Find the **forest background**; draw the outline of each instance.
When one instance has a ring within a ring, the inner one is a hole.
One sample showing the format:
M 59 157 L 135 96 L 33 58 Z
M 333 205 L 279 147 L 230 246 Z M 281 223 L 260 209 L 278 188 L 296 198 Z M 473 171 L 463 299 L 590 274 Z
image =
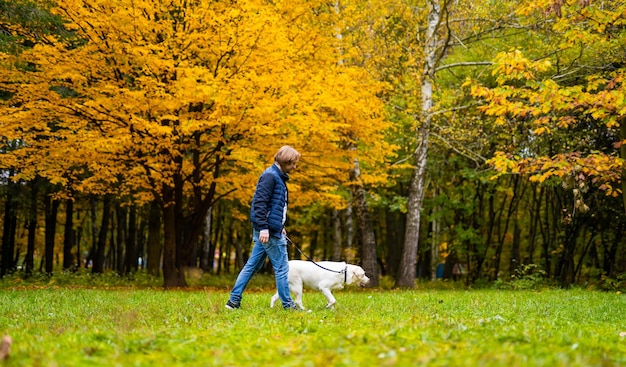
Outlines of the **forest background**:
M 248 208 L 257 178 L 280 146 L 290 144 L 304 154 L 298 170 L 291 176 L 288 236 L 303 252 L 290 248 L 292 258 L 344 260 L 361 264 L 377 287 L 381 276 L 390 276 L 398 288 L 414 288 L 416 279 L 461 278 L 469 285 L 531 277 L 566 287 L 576 283 L 611 289 L 626 287 L 626 195 L 624 189 L 626 142 L 624 74 L 626 70 L 626 5 L 625 1 L 559 0 L 503 1 L 430 0 L 315 1 L 63 0 L 0 0 L 0 150 L 2 229 L 0 276 L 44 274 L 88 268 L 90 272 L 129 275 L 142 271 L 163 277 L 164 287 L 185 287 L 189 268 L 212 274 L 236 273 L 251 247 Z

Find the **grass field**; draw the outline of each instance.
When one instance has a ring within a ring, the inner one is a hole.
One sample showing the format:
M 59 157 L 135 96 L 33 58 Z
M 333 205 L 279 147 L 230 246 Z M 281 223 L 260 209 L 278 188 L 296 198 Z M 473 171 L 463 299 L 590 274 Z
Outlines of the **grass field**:
M 229 291 L 223 287 L 195 287 L 191 290 L 163 290 L 156 288 L 57 285 L 25 286 L 0 281 L 0 334 L 12 336 L 11 356 L 1 366 L 421 366 L 626 366 L 626 298 L 623 294 L 580 290 L 550 290 L 534 291 L 439 289 L 421 288 L 409 291 L 347 289 L 335 292 L 338 303 L 335 310 L 325 310 L 325 298 L 317 292 L 304 293 L 304 303 L 311 311 L 297 312 L 268 308 L 272 291 L 259 275 L 261 282 L 250 286 L 240 310 L 227 310 L 224 306 Z

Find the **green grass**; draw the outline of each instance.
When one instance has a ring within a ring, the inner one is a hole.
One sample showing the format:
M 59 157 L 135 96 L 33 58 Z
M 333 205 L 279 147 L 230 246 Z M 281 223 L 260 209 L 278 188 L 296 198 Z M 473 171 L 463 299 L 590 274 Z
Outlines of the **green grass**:
M 278 308 L 270 309 L 271 278 L 257 276 L 246 293 L 240 310 L 226 310 L 224 305 L 228 297 L 228 289 L 221 287 L 196 287 L 191 290 L 162 290 L 158 288 L 118 287 L 75 287 L 48 283 L 38 287 L 4 280 L 0 284 L 0 334 L 9 334 L 14 340 L 10 357 L 1 366 L 357 366 L 626 366 L 626 338 L 619 335 L 626 330 L 626 298 L 622 294 L 574 289 L 537 291 L 434 289 L 419 288 L 409 291 L 347 289 L 335 292 L 338 302 L 335 310 L 325 310 L 325 298 L 317 292 L 305 292 L 304 303 L 311 312 L 289 312 Z M 232 278 L 222 282 L 231 284 Z

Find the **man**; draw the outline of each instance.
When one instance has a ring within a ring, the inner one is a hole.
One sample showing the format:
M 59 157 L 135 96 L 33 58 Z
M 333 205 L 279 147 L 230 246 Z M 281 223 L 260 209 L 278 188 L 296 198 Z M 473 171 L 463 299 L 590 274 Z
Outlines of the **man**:
M 230 309 L 236 309 L 240 308 L 243 293 L 252 276 L 261 268 L 268 257 L 273 266 L 277 290 L 284 309 L 297 309 L 290 295 L 288 279 L 288 273 L 289 269 L 286 236 L 284 226 L 287 212 L 288 194 L 286 183 L 289 178 L 288 174 L 295 168 L 301 157 L 300 153 L 290 146 L 282 146 L 274 156 L 274 164 L 265 170 L 259 178 L 252 201 L 250 218 L 252 223 L 254 245 L 250 256 L 238 276 L 227 303 L 226 307 Z

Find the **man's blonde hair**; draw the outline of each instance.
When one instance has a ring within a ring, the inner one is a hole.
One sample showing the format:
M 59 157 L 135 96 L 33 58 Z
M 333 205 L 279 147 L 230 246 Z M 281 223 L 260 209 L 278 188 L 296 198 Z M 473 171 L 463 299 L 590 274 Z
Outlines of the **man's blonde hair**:
M 281 165 L 293 163 L 299 161 L 301 157 L 300 153 L 292 147 L 287 145 L 280 148 L 274 157 L 274 161 Z

